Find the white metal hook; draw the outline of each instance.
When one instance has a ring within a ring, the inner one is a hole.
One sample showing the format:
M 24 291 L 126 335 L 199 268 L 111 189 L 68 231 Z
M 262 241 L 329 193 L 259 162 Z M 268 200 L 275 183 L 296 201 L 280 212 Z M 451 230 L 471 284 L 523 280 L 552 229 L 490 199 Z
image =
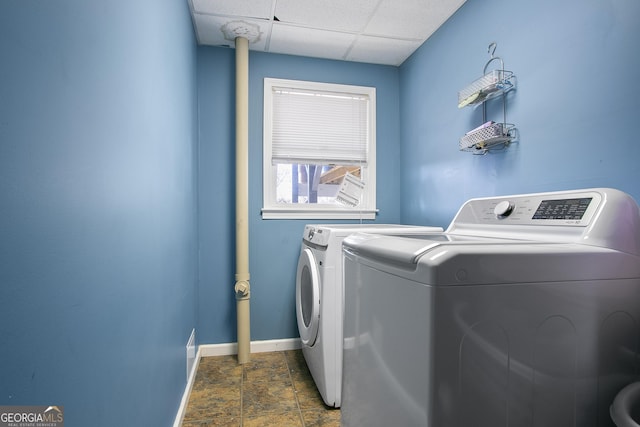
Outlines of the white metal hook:
M 501 64 L 501 68 L 504 72 L 504 63 L 501 57 L 495 56 L 496 46 L 497 48 L 497 43 L 495 42 L 491 42 L 488 47 L 488 52 L 490 56 L 490 58 L 486 64 L 485 63 L 484 72 L 486 74 L 489 64 L 495 60 L 499 60 Z
M 488 48 L 488 52 L 490 56 L 490 58 L 493 58 L 496 50 L 497 44 L 496 42 L 493 42 L 489 44 Z

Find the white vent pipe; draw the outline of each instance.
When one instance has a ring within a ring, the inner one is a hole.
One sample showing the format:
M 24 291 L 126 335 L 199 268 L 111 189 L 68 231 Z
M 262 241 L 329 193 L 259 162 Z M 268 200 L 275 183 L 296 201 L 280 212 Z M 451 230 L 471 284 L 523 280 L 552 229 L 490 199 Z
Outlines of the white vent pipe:
M 236 296 L 237 322 L 238 363 L 243 364 L 250 362 L 250 295 L 248 209 L 248 75 L 249 40 L 243 37 L 236 37 L 235 41 L 236 61 L 236 259 L 235 292 Z

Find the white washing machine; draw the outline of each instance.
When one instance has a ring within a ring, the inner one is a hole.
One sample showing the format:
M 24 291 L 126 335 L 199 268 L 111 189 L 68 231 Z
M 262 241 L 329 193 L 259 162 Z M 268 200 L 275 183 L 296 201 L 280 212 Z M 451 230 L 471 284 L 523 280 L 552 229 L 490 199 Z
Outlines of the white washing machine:
M 319 391 L 327 406 L 340 407 L 341 401 L 342 372 L 343 286 L 342 251 L 342 241 L 351 234 L 365 231 L 370 233 L 402 235 L 421 235 L 426 233 L 441 232 L 443 228 L 390 224 L 318 224 L 305 226 L 296 277 L 296 310 L 298 327 L 305 359 Z
M 638 379 L 640 327 L 640 214 L 636 202 L 627 194 L 611 189 L 583 190 L 468 200 L 461 208 L 446 231 L 437 235 L 410 238 L 356 234 L 344 240 L 345 310 L 342 426 L 513 427 L 613 426 L 608 411 L 618 390 Z

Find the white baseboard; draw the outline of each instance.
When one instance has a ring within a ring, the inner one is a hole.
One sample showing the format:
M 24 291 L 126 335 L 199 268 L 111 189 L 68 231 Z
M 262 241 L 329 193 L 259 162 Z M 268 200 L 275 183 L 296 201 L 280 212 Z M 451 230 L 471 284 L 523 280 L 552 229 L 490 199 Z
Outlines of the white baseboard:
M 180 427 L 186 411 L 191 390 L 194 384 L 196 375 L 201 357 L 200 351 L 198 348 L 193 366 L 192 367 L 181 401 L 176 417 L 174 421 L 173 427 Z
M 237 354 L 237 343 L 226 343 L 222 344 L 207 344 L 199 345 L 195 358 L 195 362 L 188 379 L 178 412 L 174 421 L 173 427 L 180 427 L 187 408 L 190 393 L 192 389 L 200 360 L 203 357 L 207 357 L 229 355 L 233 355 Z M 279 351 L 294 350 L 302 348 L 301 342 L 299 338 L 292 338 L 288 339 L 269 340 L 259 341 L 251 341 L 250 348 L 251 353 L 255 353 Z
M 294 350 L 302 348 L 301 342 L 299 338 L 291 338 L 289 339 L 268 340 L 260 341 L 252 341 L 250 344 L 250 349 L 251 353 L 257 353 L 279 351 Z M 204 344 L 199 346 L 200 357 L 205 357 L 229 355 L 233 355 L 237 354 L 237 343 L 225 343 L 223 344 Z

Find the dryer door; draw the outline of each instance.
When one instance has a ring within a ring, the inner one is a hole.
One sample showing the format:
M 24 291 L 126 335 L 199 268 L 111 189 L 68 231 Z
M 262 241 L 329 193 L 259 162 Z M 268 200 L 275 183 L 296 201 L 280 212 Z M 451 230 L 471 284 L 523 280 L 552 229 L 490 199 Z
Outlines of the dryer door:
M 309 248 L 305 248 L 301 253 L 297 267 L 296 286 L 296 311 L 298 327 L 302 344 L 306 346 L 312 346 L 315 342 L 317 337 L 319 324 L 320 296 L 320 277 L 318 267 L 314 256 L 312 252 Z

